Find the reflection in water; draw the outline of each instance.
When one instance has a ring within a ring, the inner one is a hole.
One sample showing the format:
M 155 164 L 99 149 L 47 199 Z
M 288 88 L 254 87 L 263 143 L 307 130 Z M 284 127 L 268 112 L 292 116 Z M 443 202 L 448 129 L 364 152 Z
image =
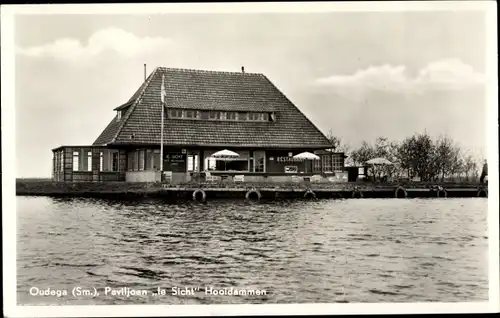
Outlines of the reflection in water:
M 476 301 L 487 300 L 487 201 L 483 199 L 361 200 L 288 201 L 251 204 L 244 201 L 211 201 L 207 204 L 188 202 L 173 204 L 157 200 L 54 199 L 43 197 L 17 197 L 18 214 L 18 303 L 23 304 L 164 304 L 362 302 Z M 95 287 L 102 293 L 99 297 L 55 297 L 29 296 L 28 289 L 33 287 L 71 290 L 74 286 Z M 204 287 L 266 290 L 268 294 L 257 296 L 205 296 Z M 191 296 L 171 295 L 152 296 L 158 289 L 175 287 L 199 287 L 200 291 Z M 148 296 L 104 295 L 105 287 L 118 288 L 125 287 L 148 290 Z

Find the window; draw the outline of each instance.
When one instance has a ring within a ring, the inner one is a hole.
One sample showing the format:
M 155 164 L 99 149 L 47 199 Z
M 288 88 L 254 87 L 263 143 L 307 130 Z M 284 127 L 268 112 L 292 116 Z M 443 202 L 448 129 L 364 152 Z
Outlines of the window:
M 249 113 L 249 120 L 254 121 L 268 121 L 268 114 L 266 113 Z
M 92 171 L 92 152 L 90 151 L 88 152 L 87 153 L 87 171 Z
M 172 118 L 180 118 L 184 117 L 181 115 L 183 115 L 183 111 L 179 109 L 170 109 L 169 112 L 169 117 Z
M 313 172 L 321 172 L 321 160 L 313 160 Z
M 238 120 L 243 121 L 247 120 L 248 116 L 248 113 L 246 112 L 239 112 L 237 113 L 238 119 Z
M 255 172 L 265 172 L 265 152 L 263 151 L 256 151 L 255 150 L 254 155 Z
M 160 168 L 160 150 L 156 150 L 156 149 L 152 152 L 154 153 L 153 158 L 153 167 L 155 170 L 159 170 Z
M 206 120 L 210 118 L 211 112 L 207 111 L 201 111 L 200 118 Z
M 60 154 L 60 171 L 62 172 L 64 169 L 64 151 L 61 151 Z
M 133 154 L 133 169 L 134 171 L 138 171 L 139 169 L 139 158 L 138 151 L 134 151 Z
M 144 150 L 140 150 L 139 153 L 139 170 L 143 171 L 145 168 L 145 152 Z
M 127 159 L 127 167 L 128 171 L 133 171 L 134 163 L 134 153 L 132 152 L 128 152 Z
M 100 152 L 100 156 L 99 167 L 99 171 L 103 171 L 103 152 Z
M 329 154 L 326 154 L 320 155 L 322 161 L 318 160 L 314 160 L 313 163 L 313 171 L 316 172 L 321 172 L 321 171 L 325 172 L 342 171 L 344 167 L 344 158 L 342 153 L 333 153 Z M 321 169 L 321 165 L 322 163 L 322 167 Z
M 150 170 L 152 169 L 154 164 L 153 159 L 154 159 L 152 154 L 152 150 L 151 149 L 147 149 L 146 151 L 145 158 L 145 163 L 146 161 L 145 168 L 146 170 Z
M 332 171 L 332 160 L 331 162 L 332 156 L 330 155 L 326 155 L 322 156 L 323 171 Z
M 112 171 L 118 171 L 118 152 L 113 152 L 112 155 Z
M 193 110 L 186 110 L 185 113 L 185 118 L 196 118 L 197 116 L 197 112 Z
M 258 117 L 259 113 L 258 113 L 250 113 L 249 116 L 249 120 L 254 121 L 260 120 L 259 119 Z
M 344 167 L 344 161 L 343 154 L 333 154 L 332 157 L 332 167 L 333 171 L 342 171 Z
M 195 153 L 191 153 L 187 155 L 187 171 L 190 172 L 195 172 L 199 171 L 199 155 Z
M 122 116 L 122 112 L 123 111 L 119 110 L 117 112 L 117 121 L 121 121 L 120 120 Z
M 221 112 L 215 111 L 211 111 L 209 114 L 209 119 L 214 120 L 222 119 L 221 118 Z
M 200 110 L 190 109 L 168 109 L 168 118 L 176 118 L 210 120 L 217 120 L 240 121 L 275 121 L 274 113 L 256 112 L 244 112 L 246 111 L 235 112 L 227 111 L 229 112 Z
M 75 151 L 74 153 L 73 151 L 73 171 L 78 171 L 79 169 L 79 152 Z

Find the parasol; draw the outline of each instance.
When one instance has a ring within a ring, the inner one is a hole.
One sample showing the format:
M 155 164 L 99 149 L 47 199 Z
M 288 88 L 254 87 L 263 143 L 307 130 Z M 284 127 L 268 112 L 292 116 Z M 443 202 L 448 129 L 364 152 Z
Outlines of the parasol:
M 235 152 L 226 149 L 219 151 L 218 151 L 211 155 L 213 156 L 210 157 L 225 159 L 224 161 L 225 163 L 225 171 L 226 169 L 226 161 L 228 160 L 226 159 L 239 157 L 239 154 Z
M 320 159 L 320 157 L 312 153 L 308 152 L 303 152 L 294 156 L 293 157 L 294 159 L 309 160 L 316 160 Z M 307 173 L 307 163 L 305 166 L 305 173 Z

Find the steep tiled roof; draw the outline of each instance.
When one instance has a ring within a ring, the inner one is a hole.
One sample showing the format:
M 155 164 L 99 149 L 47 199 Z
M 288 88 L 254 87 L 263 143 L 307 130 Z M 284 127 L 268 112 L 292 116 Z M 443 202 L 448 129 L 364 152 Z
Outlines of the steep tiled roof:
M 263 74 L 232 72 L 224 72 L 161 68 L 156 68 L 129 101 L 118 109 L 126 109 L 119 122 L 115 117 L 93 144 L 95 145 L 118 144 L 159 144 L 161 128 L 161 102 L 160 95 L 162 75 L 165 75 L 165 84 L 167 95 L 165 107 L 222 110 L 275 112 L 276 120 L 272 122 L 241 122 L 176 119 L 166 118 L 164 122 L 164 143 L 168 145 L 205 145 L 229 147 L 233 146 L 281 148 L 326 148 L 331 146 L 326 137 L 275 86 Z

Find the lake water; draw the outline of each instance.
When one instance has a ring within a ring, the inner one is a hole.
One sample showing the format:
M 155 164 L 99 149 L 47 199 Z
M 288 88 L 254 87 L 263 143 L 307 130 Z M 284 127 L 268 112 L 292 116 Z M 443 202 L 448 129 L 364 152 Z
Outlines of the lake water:
M 364 199 L 274 202 L 253 204 L 242 201 L 210 201 L 206 204 L 188 202 L 175 204 L 159 201 L 116 201 L 85 199 L 63 199 L 18 196 L 17 202 L 17 304 L 204 304 L 229 303 L 438 302 L 488 301 L 487 199 Z M 247 291 L 247 295 L 205 295 L 205 288 Z M 34 296 L 35 287 L 42 290 L 67 291 L 67 296 Z M 172 294 L 172 287 L 193 287 L 194 295 Z M 145 291 L 146 295 L 119 295 L 122 288 Z M 100 295 L 71 295 L 76 286 Z

